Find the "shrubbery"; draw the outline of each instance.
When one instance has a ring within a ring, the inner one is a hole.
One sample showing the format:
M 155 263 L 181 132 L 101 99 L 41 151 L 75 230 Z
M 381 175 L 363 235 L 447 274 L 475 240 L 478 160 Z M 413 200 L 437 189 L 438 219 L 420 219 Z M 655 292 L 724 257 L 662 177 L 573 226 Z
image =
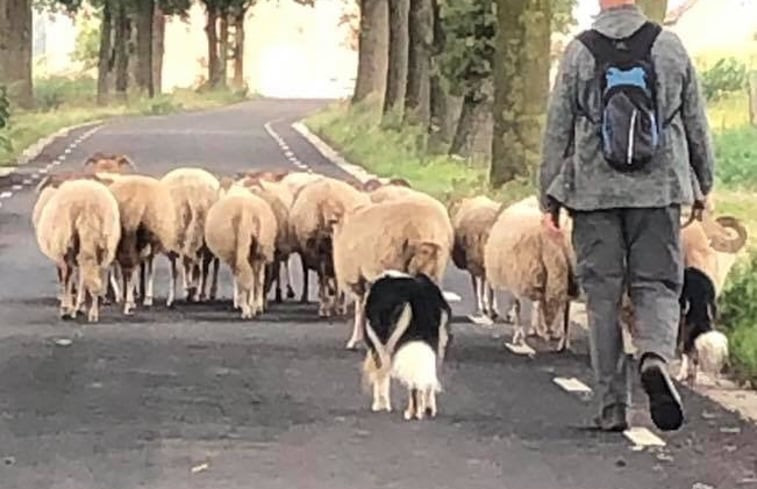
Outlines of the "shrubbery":
M 711 67 L 702 72 L 700 76 L 703 94 L 708 101 L 715 101 L 721 98 L 725 94 L 743 90 L 747 87 L 747 69 L 746 65 L 735 58 L 724 58 L 719 60 Z

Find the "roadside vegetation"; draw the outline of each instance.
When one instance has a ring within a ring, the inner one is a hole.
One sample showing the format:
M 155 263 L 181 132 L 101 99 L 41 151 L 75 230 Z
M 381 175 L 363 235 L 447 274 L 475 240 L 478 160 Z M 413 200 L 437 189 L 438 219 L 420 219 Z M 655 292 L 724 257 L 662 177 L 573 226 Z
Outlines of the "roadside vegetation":
M 410 0 L 410 41 L 390 31 L 387 80 L 370 80 L 371 73 L 358 70 L 358 87 L 352 100 L 337 103 L 305 120 L 309 128 L 353 162 L 381 177 L 404 177 L 416 188 L 447 203 L 459 197 L 486 194 L 505 204 L 533 193 L 548 91 L 549 66 L 541 64 L 543 59 L 556 59 L 561 47 L 544 41 L 545 33 L 562 31 L 573 22 L 558 1 L 546 26 L 533 22 L 526 26 L 500 15 L 505 5 L 511 15 L 514 8 L 507 0 L 438 0 L 433 16 L 414 18 Z M 718 214 L 733 214 L 746 223 L 750 237 L 721 301 L 723 325 L 731 340 L 733 370 L 740 378 L 757 382 L 757 193 L 757 112 L 756 87 L 750 87 L 750 57 L 738 56 L 697 61 L 704 95 L 708 101 L 708 114 L 717 150 L 717 182 L 714 198 Z M 423 75 L 424 64 L 418 67 L 404 59 L 397 59 L 391 43 L 400 43 L 399 53 L 408 41 L 412 52 L 413 22 L 428 22 L 435 47 L 430 56 L 434 69 Z M 429 99 L 418 105 L 414 77 L 427 76 L 430 87 Z M 665 11 L 664 1 L 652 0 L 642 3 L 657 13 Z M 517 33 L 517 40 L 495 35 L 498 29 Z M 524 7 L 536 18 L 543 18 L 537 7 Z M 371 38 L 365 35 L 362 50 L 370 50 Z M 397 95 L 396 85 L 406 84 L 407 93 Z M 508 59 L 509 67 L 498 66 L 496 59 Z M 407 64 L 406 74 L 397 68 Z M 517 73 L 529 73 L 526 80 Z

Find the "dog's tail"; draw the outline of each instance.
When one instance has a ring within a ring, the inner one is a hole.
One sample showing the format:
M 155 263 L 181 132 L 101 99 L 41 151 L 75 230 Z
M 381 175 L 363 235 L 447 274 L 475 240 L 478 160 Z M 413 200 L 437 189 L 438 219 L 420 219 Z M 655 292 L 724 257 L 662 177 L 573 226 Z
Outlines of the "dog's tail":
M 377 369 L 380 373 L 385 373 L 389 371 L 391 367 L 391 359 L 398 342 L 409 326 L 412 319 L 412 310 L 409 303 L 405 303 L 395 326 L 386 344 L 382 343 L 367 320 L 365 327 L 367 336 L 373 344 L 380 364 Z
M 701 370 L 711 376 L 717 376 L 728 362 L 729 352 L 728 343 L 728 339 L 725 334 L 716 330 L 712 330 L 697 337 L 694 343 Z

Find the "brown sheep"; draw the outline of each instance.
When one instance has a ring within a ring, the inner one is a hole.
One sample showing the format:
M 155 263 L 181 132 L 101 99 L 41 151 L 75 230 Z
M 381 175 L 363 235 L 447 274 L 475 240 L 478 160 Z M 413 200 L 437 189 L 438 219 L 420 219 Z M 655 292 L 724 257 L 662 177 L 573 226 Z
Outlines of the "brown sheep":
M 84 304 L 85 296 L 89 295 L 91 303 L 88 315 L 88 322 L 97 322 L 99 318 L 99 298 L 103 293 L 102 276 L 114 259 L 120 236 L 120 221 L 118 205 L 114 197 L 103 184 L 89 179 L 75 179 L 63 183 L 49 195 L 49 199 L 39 213 L 35 227 L 37 241 L 43 253 L 56 263 L 62 292 L 60 296 L 60 316 L 74 318 Z M 76 267 L 79 272 L 79 283 L 76 304 L 73 304 L 73 272 Z
M 395 270 L 411 274 L 425 273 L 440 286 L 450 256 L 448 220 L 439 214 L 435 206 L 423 201 L 400 200 L 360 206 L 348 213 L 344 221 L 336 224 L 334 234 L 334 267 L 339 289 L 350 293 L 355 298 L 355 319 L 352 334 L 346 347 L 353 350 L 361 339 L 364 327 L 364 301 L 368 285 L 386 270 Z
M 562 308 L 564 327 L 560 343 L 556 350 L 561 351 L 569 347 L 569 315 L 570 301 L 578 297 L 578 288 L 575 275 L 575 258 L 570 242 L 570 223 L 563 224 L 563 237 L 553 236 L 542 226 L 542 215 L 534 198 L 530 197 L 508 207 L 501 212 L 492 228 L 484 250 L 484 261 L 487 279 L 495 289 L 507 289 L 516 299 L 516 320 L 513 344 L 523 343 L 526 337 L 524 326 L 526 322 L 524 311 L 525 300 L 536 303 L 548 329 L 555 323 L 558 313 Z
M 454 212 L 451 220 L 455 235 L 452 253 L 452 260 L 456 267 L 462 270 L 466 270 L 470 273 L 474 294 L 477 301 L 477 315 L 485 315 L 494 320 L 498 315 L 496 308 L 496 299 L 493 289 L 487 284 L 484 263 L 484 249 L 490 230 L 497 218 L 501 205 L 485 196 L 479 196 L 470 198 L 465 198 L 453 206 Z
M 108 154 L 98 152 L 91 156 L 84 162 L 83 166 L 86 171 L 93 173 L 114 173 L 118 174 L 129 173 L 133 173 L 136 169 L 136 165 L 129 158 L 124 155 Z
M 217 282 L 219 263 L 206 246 L 204 239 L 204 226 L 207 212 L 217 199 L 220 186 L 218 179 L 208 171 L 198 168 L 177 168 L 164 175 L 160 180 L 168 189 L 175 208 L 175 220 L 177 224 L 176 251 L 169 254 L 171 276 L 170 283 L 168 304 L 169 308 L 174 303 L 177 277 L 177 259 L 181 259 L 182 278 L 187 301 L 203 301 L 206 297 L 214 300 L 217 292 Z M 211 263 L 214 269 L 212 279 L 209 283 L 209 271 Z M 210 282 L 210 291 L 205 290 Z
M 117 178 L 108 186 L 118 201 L 122 230 L 116 258 L 123 283 L 124 313 L 130 315 L 135 307 L 134 290 L 134 272 L 141 263 L 145 261 L 147 273 L 143 303 L 147 306 L 153 305 L 154 257 L 162 253 L 169 253 L 175 249 L 177 232 L 173 203 L 168 188 L 160 181 L 152 177 L 140 175 L 125 175 Z
M 234 308 L 241 307 L 243 319 L 248 319 L 264 312 L 265 306 L 264 283 L 265 267 L 273 262 L 277 229 L 276 217 L 268 204 L 261 198 L 253 194 L 243 187 L 225 182 L 219 198 L 209 209 L 204 227 L 205 239 L 210 250 L 230 267 L 234 278 Z
M 342 181 L 325 177 L 321 177 L 299 189 L 296 195 L 290 211 L 290 223 L 294 239 L 303 264 L 304 283 L 307 284 L 307 270 L 315 270 L 319 280 L 319 316 L 328 317 L 342 311 L 341 295 L 334 276 L 332 242 L 333 226 L 341 220 L 344 215 L 356 207 L 370 202 L 367 195 Z

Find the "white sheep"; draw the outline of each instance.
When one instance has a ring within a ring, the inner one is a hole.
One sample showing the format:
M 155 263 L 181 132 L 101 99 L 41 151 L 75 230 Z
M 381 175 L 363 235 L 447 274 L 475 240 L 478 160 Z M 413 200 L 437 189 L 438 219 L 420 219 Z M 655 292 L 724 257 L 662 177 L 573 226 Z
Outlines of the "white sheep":
M 337 223 L 334 230 L 334 268 L 339 288 L 351 294 L 355 300 L 355 314 L 353 332 L 345 348 L 354 349 L 363 336 L 365 296 L 368 285 L 389 268 L 411 274 L 425 273 L 440 286 L 451 252 L 449 219 L 439 213 L 438 207 L 427 201 L 409 199 L 383 202 L 376 204 L 365 204 L 348 213 L 342 222 Z
M 516 320 L 513 344 L 523 343 L 526 337 L 524 326 L 526 322 L 524 301 L 537 303 L 546 328 L 550 331 L 562 309 L 563 331 L 556 350 L 560 351 L 570 347 L 569 322 L 569 309 L 571 300 L 578 297 L 578 288 L 575 275 L 575 260 L 569 237 L 571 225 L 570 221 L 564 219 L 562 236 L 551 235 L 543 226 L 541 213 L 534 197 L 529 197 L 506 208 L 501 212 L 492 228 L 484 250 L 484 262 L 487 279 L 495 289 L 504 289 L 512 293 L 516 301 Z M 537 329 L 543 322 L 538 319 Z
M 121 234 L 119 210 L 116 200 L 104 185 L 90 179 L 75 179 L 61 183 L 57 189 L 49 188 L 47 201 L 34 220 L 37 241 L 42 252 L 57 265 L 62 292 L 60 299 L 60 317 L 73 316 L 84 306 L 85 294 L 90 296 L 91 304 L 88 315 L 88 322 L 97 322 L 99 318 L 99 297 L 104 293 L 102 277 L 114 259 Z M 72 304 L 73 298 L 73 273 L 75 266 L 79 272 L 79 283 L 76 304 Z
M 264 283 L 265 267 L 273 262 L 277 229 L 276 217 L 268 204 L 262 199 L 241 186 L 224 182 L 219 198 L 208 211 L 204 227 L 205 240 L 210 251 L 230 267 L 234 278 L 234 308 L 241 308 L 242 319 L 248 319 L 264 312 L 265 306 Z
M 290 212 L 290 224 L 297 248 L 303 263 L 303 280 L 307 285 L 307 272 L 311 269 L 316 271 L 319 281 L 319 316 L 328 317 L 343 310 L 342 295 L 338 287 L 334 276 L 332 243 L 333 227 L 346 213 L 359 206 L 370 202 L 368 196 L 351 185 L 342 181 L 326 177 L 321 177 L 302 187 L 296 194 Z
M 455 266 L 462 270 L 467 270 L 470 274 L 477 305 L 477 315 L 485 315 L 494 320 L 498 315 L 496 297 L 493 290 L 486 280 L 484 261 L 484 249 L 490 230 L 497 218 L 501 205 L 485 196 L 479 196 L 470 198 L 464 198 L 453 205 L 452 225 L 454 230 L 454 243 L 452 253 L 452 259 Z
M 180 258 L 184 290 L 188 301 L 201 301 L 207 298 L 216 299 L 219 262 L 217 258 L 210 253 L 204 241 L 204 229 L 207 212 L 217 199 L 220 186 L 219 180 L 212 174 L 204 169 L 180 167 L 168 172 L 161 178 L 161 182 L 168 188 L 175 210 L 175 220 L 177 224 L 176 252 L 169 254 L 171 276 L 167 306 L 171 306 L 175 299 L 177 275 L 176 260 Z M 209 271 L 211 263 L 213 267 L 212 278 L 209 283 Z M 206 290 L 210 283 L 210 292 Z

